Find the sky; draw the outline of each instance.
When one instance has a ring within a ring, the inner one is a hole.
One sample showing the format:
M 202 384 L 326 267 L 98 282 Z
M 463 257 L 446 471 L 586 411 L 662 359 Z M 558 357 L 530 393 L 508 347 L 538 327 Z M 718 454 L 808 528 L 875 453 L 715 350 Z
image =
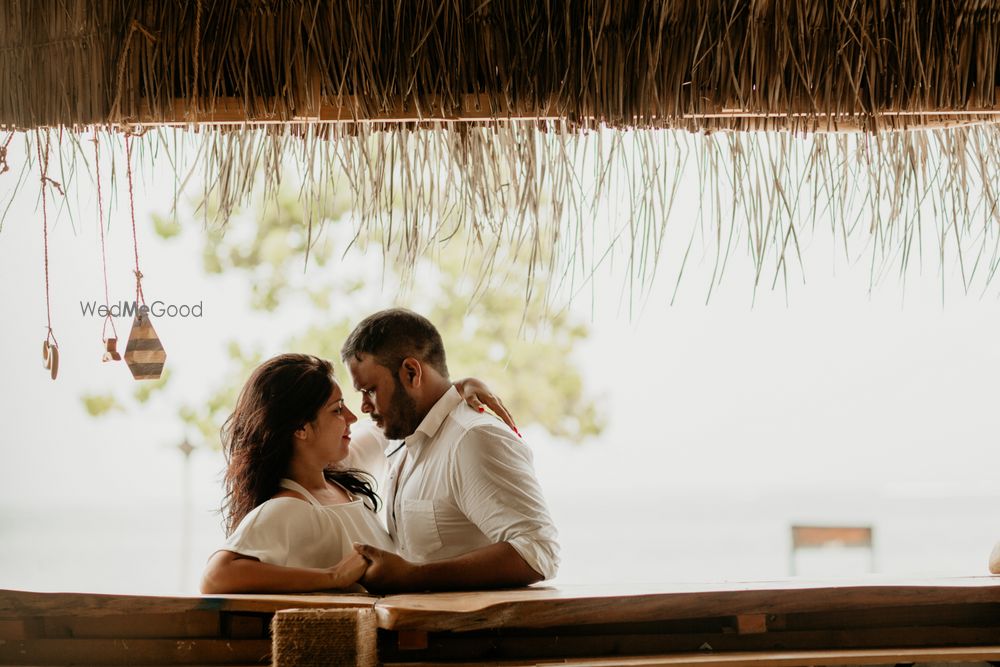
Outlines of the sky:
M 807 246 L 808 279 L 784 290 L 752 292 L 745 279 L 750 263 L 734 261 L 731 278 L 704 303 L 710 259 L 694 257 L 676 303 L 670 306 L 675 274 L 662 270 L 641 307 L 630 313 L 622 307 L 623 276 L 612 268 L 571 304 L 573 315 L 590 326 L 592 335 L 573 358 L 609 423 L 603 435 L 580 445 L 554 441 L 537 428 L 525 428 L 543 484 L 565 515 L 576 505 L 607 497 L 628 508 L 628 498 L 732 498 L 739 502 L 784 494 L 830 498 L 813 514 L 832 521 L 859 516 L 857 509 L 838 515 L 835 504 L 852 495 L 910 502 L 959 498 L 1000 509 L 1000 452 L 997 423 L 1000 311 L 996 289 L 965 296 L 952 280 L 943 296 L 937 266 L 931 263 L 905 286 L 888 279 L 869 292 L 867 265 L 832 261 L 832 242 L 819 233 Z M 20 187 L 0 232 L 0 307 L 4 324 L 0 332 L 0 510 L 62 514 L 88 506 L 175 507 L 185 477 L 183 459 L 175 450 L 185 434 L 168 410 L 156 408 L 95 420 L 86 415 L 79 397 L 86 392 L 129 391 L 134 382 L 123 364 L 101 364 L 101 319 L 82 315 L 79 301 L 103 301 L 103 279 L 93 191 L 82 178 L 60 212 L 50 201 L 50 277 L 53 323 L 62 356 L 59 380 L 50 381 L 39 357 L 46 324 L 41 219 L 35 178 Z M 173 194 L 172 176 L 162 169 L 136 180 L 136 214 L 140 262 L 146 299 L 203 306 L 203 317 L 155 320 L 179 392 L 196 398 L 227 365 L 221 342 L 234 335 L 272 353 L 297 323 L 249 313 L 236 276 L 204 276 L 200 270 L 201 221 L 183 221 L 181 238 L 167 243 L 153 233 L 149 212 L 167 213 Z M 133 251 L 127 201 L 120 186 L 107 242 L 113 300 L 132 297 Z M 220 500 L 218 452 L 195 452 L 187 481 L 200 521 Z M 15 141 L 9 159 L 13 170 L 0 177 L 0 194 L 6 195 L 24 157 Z M 26 570 L 22 580 L 0 581 L 0 586 L 51 581 Z M 981 532 L 1000 539 L 1000 511 L 987 511 L 995 520 Z M 0 524 L 0 539 L 20 540 L 24 533 Z M 212 543 L 207 528 L 195 539 L 203 551 Z M 117 320 L 121 350 L 130 323 Z M 349 265 L 326 269 L 350 273 Z

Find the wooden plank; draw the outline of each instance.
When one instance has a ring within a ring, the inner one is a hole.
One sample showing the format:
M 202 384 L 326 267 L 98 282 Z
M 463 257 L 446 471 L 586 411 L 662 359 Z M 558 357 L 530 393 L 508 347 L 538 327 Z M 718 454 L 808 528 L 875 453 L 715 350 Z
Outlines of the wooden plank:
M 561 667 L 671 667 L 681 665 L 689 665 L 731 667 L 809 667 L 813 665 L 874 665 L 907 663 L 966 662 L 983 663 L 1000 659 L 1000 646 L 976 648 L 941 648 L 914 650 L 898 649 L 883 649 L 859 651 L 830 650 L 824 651 L 713 654 L 693 653 L 664 656 L 646 656 L 574 659 L 550 663 L 534 661 L 499 661 L 493 660 L 482 662 L 407 662 L 407 667 L 470 667 L 488 665 L 499 667 L 535 667 L 548 664 L 557 664 Z
M 979 627 L 1000 626 L 1000 604 L 953 604 L 945 605 L 877 608 L 803 613 L 777 617 L 769 621 L 768 626 L 770 630 L 809 630 L 829 628 L 843 628 L 913 627 L 926 626 Z
M 271 617 L 266 615 L 239 613 L 227 613 L 223 613 L 223 631 L 225 637 L 237 639 L 268 638 L 269 634 L 269 628 Z
M 257 125 L 270 125 L 292 123 L 396 123 L 477 122 L 493 120 L 558 120 L 562 118 L 551 103 L 529 108 L 510 108 L 500 95 L 493 99 L 487 94 L 469 94 L 461 96 L 461 102 L 456 106 L 437 96 L 429 96 L 422 100 L 422 108 L 400 99 L 385 108 L 373 110 L 362 100 L 350 95 L 319 102 L 319 91 L 313 91 L 311 95 L 298 95 L 303 101 L 291 104 L 299 113 L 255 115 L 252 110 L 248 114 L 243 98 L 217 97 L 211 110 L 197 109 L 190 99 L 174 99 L 170 109 L 158 115 L 151 114 L 148 103 L 140 106 L 145 110 L 137 118 L 123 119 L 122 123 L 149 126 L 172 125 L 229 125 L 251 123 Z M 790 119 L 814 121 L 821 126 L 829 123 L 839 129 L 858 128 L 868 115 L 843 113 L 823 114 L 811 109 L 790 109 L 787 114 L 735 108 L 723 108 L 716 111 L 679 114 L 666 120 L 677 123 L 689 120 L 781 120 Z M 907 123 L 949 126 L 958 123 L 980 123 L 1000 121 L 1000 106 L 964 109 L 882 109 L 877 114 L 891 124 Z M 285 99 L 263 98 L 254 102 L 254 108 L 272 110 L 287 109 L 288 105 Z
M 744 614 L 736 617 L 737 625 L 737 632 L 740 634 L 754 634 L 767 632 L 768 628 L 767 623 L 768 614 Z
M 400 100 L 388 107 L 375 111 L 367 110 L 365 102 L 353 96 L 342 96 L 339 101 L 305 100 L 296 106 L 303 111 L 295 115 L 256 117 L 248 113 L 243 98 L 216 98 L 212 110 L 196 110 L 189 100 L 175 99 L 170 110 L 163 114 L 155 115 L 148 111 L 148 105 L 142 105 L 147 110 L 137 118 L 123 121 L 135 125 L 233 124 L 253 123 L 262 125 L 305 122 L 314 123 L 340 123 L 363 122 L 386 123 L 413 122 L 507 120 L 541 120 L 558 118 L 554 110 L 544 107 L 533 109 L 509 109 L 501 98 L 491 102 L 488 95 L 470 95 L 462 95 L 461 102 L 457 107 L 448 103 L 442 97 L 430 96 L 424 100 L 422 109 Z M 258 108 L 279 109 L 287 108 L 284 100 L 265 99 L 254 105 Z
M 363 594 L 266 595 L 188 596 L 153 596 L 80 593 L 47 593 L 7 590 L 0 590 L 0 617 L 13 618 L 36 616 L 93 616 L 154 613 L 177 613 L 191 611 L 225 611 L 268 612 L 290 608 L 337 608 L 370 607 L 377 598 Z
M 400 651 L 422 650 L 428 648 L 428 633 L 419 631 L 408 631 L 404 630 L 397 633 L 397 646 Z
M 91 616 L 56 616 L 43 618 L 43 636 L 50 638 L 209 638 L 221 636 L 220 613 L 208 611 L 189 611 L 180 613 L 164 614 L 142 614 Z
M 547 627 L 610 622 L 629 622 L 753 614 L 773 614 L 958 604 L 1000 604 L 1000 578 L 986 577 L 907 581 L 880 580 L 874 577 L 867 580 L 873 583 L 797 581 L 628 587 L 623 586 L 547 588 L 543 587 L 498 591 L 388 596 L 377 601 L 375 606 L 380 628 L 392 630 L 461 631 L 516 625 L 520 627 Z
M 383 662 L 503 660 L 527 659 L 542 660 L 608 656 L 684 654 L 711 651 L 718 653 L 773 651 L 802 651 L 828 649 L 873 650 L 890 646 L 915 650 L 929 646 L 990 646 L 996 643 L 1000 634 L 996 628 L 889 628 L 768 633 L 741 635 L 735 633 L 647 634 L 590 632 L 580 627 L 539 630 L 529 634 L 516 631 L 480 631 L 465 633 L 430 633 L 426 651 L 401 650 L 390 636 L 380 636 L 379 653 Z
M 0 642 L 0 664 L 102 664 L 113 665 L 136 664 L 170 664 L 174 665 L 247 663 L 266 664 L 270 661 L 271 642 L 266 640 L 186 639 L 36 639 L 30 640 Z
M 29 624 L 32 619 L 4 619 L 0 618 L 0 640 L 21 639 L 26 639 L 33 635 L 29 630 Z

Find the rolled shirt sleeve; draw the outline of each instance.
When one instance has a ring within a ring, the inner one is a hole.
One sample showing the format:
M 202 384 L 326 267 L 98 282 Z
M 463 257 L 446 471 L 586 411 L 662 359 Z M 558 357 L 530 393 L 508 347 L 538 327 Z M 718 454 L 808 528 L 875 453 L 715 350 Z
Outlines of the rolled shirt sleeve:
M 456 491 L 456 502 L 463 513 L 494 543 L 509 542 L 529 566 L 546 579 L 554 578 L 558 569 L 559 556 L 558 534 L 544 499 L 535 473 L 530 449 L 507 430 L 497 425 L 480 425 L 467 431 L 460 445 L 455 448 L 452 483 Z

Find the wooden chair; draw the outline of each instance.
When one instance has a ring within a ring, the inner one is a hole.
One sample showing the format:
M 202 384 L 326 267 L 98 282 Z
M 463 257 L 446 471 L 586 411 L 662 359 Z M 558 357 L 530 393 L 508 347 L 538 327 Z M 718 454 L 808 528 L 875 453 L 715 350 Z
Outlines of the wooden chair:
M 869 550 L 869 572 L 875 572 L 875 554 L 873 544 L 873 530 L 871 526 L 791 525 L 792 536 L 790 558 L 790 573 L 793 577 L 797 574 L 796 559 L 797 552 L 802 549 L 849 548 L 861 548 Z

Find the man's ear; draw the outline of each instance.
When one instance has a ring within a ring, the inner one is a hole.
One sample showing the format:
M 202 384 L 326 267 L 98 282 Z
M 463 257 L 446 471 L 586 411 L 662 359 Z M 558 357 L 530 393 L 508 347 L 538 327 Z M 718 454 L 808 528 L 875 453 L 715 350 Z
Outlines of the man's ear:
M 423 371 L 422 364 L 416 359 L 412 357 L 408 357 L 403 360 L 399 370 L 399 377 L 404 387 L 417 389 L 421 384 L 423 377 Z

